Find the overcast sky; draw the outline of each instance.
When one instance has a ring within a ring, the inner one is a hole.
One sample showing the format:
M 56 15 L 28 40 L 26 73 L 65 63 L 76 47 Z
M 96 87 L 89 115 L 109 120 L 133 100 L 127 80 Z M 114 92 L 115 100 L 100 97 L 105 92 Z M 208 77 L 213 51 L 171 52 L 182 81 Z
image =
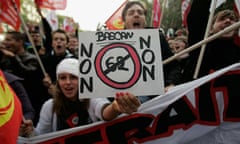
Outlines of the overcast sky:
M 74 18 L 75 22 L 78 22 L 80 26 L 80 29 L 87 30 L 91 30 L 95 31 L 98 24 L 98 23 L 103 24 L 120 6 L 125 0 L 67 0 L 67 8 L 63 11 L 58 11 L 56 12 L 62 15 L 69 16 Z

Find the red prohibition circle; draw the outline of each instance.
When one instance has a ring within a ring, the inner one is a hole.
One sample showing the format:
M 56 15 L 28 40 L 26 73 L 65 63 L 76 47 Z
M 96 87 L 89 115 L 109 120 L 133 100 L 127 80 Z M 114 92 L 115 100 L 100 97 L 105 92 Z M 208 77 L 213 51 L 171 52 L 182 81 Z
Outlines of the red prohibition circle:
M 111 44 L 105 47 L 99 51 L 95 59 L 95 66 L 96 72 L 98 76 L 103 82 L 112 87 L 119 89 L 123 89 L 128 88 L 134 85 L 138 80 L 141 73 L 141 63 L 139 59 L 139 57 L 137 53 L 133 47 L 127 44 L 121 43 L 113 43 L 115 44 Z M 127 50 L 129 54 L 133 61 L 134 65 L 134 70 L 135 70 L 133 75 L 127 83 L 118 83 L 113 81 L 106 76 L 103 72 L 103 70 L 101 66 L 102 59 L 105 53 L 109 50 L 116 48 L 123 48 Z

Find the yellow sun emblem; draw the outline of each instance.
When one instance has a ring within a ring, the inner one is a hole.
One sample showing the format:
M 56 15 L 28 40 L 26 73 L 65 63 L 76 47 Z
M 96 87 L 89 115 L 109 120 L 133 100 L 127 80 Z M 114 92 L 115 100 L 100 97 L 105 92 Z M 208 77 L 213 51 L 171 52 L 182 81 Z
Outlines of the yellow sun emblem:
M 14 110 L 14 94 L 4 77 L 2 72 L 0 72 L 0 127 L 6 123 L 10 120 L 13 114 Z

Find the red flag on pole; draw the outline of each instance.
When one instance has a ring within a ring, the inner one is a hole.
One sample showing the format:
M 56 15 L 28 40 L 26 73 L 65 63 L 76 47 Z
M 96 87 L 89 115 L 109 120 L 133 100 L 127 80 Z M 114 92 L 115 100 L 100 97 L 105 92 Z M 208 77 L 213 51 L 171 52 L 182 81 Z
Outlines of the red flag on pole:
M 154 0 L 153 3 L 153 19 L 152 24 L 154 28 L 158 28 L 160 26 L 161 18 L 161 8 L 160 1 L 158 0 Z
M 10 25 L 17 31 L 19 30 L 21 22 L 20 18 L 18 14 L 20 13 L 16 11 L 20 11 L 20 0 L 4 0 L 4 1 L 2 0 L 0 3 L 0 21 L 4 22 Z M 16 9 L 17 7 L 17 10 Z
M 19 135 L 19 130 L 23 115 L 22 114 L 22 109 L 21 104 L 16 95 L 9 85 L 2 71 L 0 69 L 0 141 L 1 139 L 2 143 L 9 144 L 13 144 L 17 143 L 18 133 Z
M 74 22 L 73 18 L 67 17 L 66 16 L 63 22 L 63 29 L 67 32 L 74 32 L 75 31 L 74 26 Z
M 190 0 L 182 0 L 181 6 L 182 20 L 182 25 L 185 27 L 187 27 L 187 16 L 190 10 L 191 5 L 190 4 Z
M 67 0 L 35 0 L 35 2 L 38 6 L 39 4 L 39 7 L 46 8 L 54 10 L 58 9 L 59 10 L 64 10 L 66 8 L 67 4 Z
M 108 29 L 111 30 L 119 30 L 124 29 L 124 27 L 121 15 L 122 11 L 126 4 L 128 0 L 126 0 L 113 14 L 109 17 L 105 23 Z

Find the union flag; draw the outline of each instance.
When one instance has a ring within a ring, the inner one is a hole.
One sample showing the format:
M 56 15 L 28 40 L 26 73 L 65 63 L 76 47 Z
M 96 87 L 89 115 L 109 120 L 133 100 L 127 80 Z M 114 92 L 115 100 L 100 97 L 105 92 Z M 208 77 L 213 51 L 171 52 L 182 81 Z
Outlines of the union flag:
M 10 25 L 17 31 L 19 30 L 21 22 L 19 15 L 20 11 L 20 0 L 1 0 L 0 3 L 0 21 L 4 22 Z
M 111 30 L 120 30 L 124 29 L 124 26 L 121 15 L 122 11 L 126 4 L 128 0 L 126 0 L 113 14 L 109 17 L 105 23 L 108 29 Z

